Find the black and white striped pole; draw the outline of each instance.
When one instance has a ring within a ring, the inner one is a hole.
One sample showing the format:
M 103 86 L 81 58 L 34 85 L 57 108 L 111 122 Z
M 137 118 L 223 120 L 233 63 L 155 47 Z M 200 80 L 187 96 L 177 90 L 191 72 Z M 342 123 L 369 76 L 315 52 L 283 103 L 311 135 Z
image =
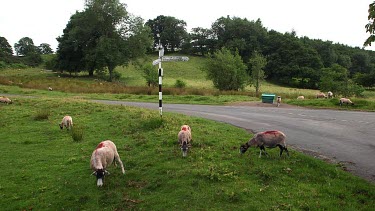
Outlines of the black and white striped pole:
M 159 41 L 159 47 L 158 45 L 159 51 L 159 61 L 160 59 L 158 72 L 159 82 L 159 112 L 161 118 L 162 116 L 162 79 L 163 75 L 162 62 L 161 63 L 162 58 L 164 55 L 164 49 L 162 45 L 161 46 L 160 36 L 158 33 Z

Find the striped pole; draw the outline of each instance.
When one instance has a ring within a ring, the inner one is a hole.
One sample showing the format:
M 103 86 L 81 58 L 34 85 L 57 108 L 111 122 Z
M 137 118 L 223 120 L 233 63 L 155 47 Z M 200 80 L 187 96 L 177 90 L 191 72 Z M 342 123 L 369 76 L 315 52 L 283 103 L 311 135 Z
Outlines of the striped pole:
M 162 116 L 162 83 L 163 69 L 161 67 L 161 61 L 159 64 L 158 76 L 159 74 L 159 111 L 161 118 Z

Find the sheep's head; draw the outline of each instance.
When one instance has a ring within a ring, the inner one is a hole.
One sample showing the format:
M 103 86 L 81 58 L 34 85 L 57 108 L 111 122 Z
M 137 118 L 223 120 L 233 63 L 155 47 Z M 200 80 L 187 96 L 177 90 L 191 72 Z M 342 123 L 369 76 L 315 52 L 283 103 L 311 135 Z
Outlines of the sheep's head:
M 63 124 L 61 124 L 63 123 L 59 124 L 60 129 L 63 129 Z
M 245 144 L 244 144 L 240 146 L 240 153 L 242 154 L 246 152 L 249 147 Z
M 183 142 L 181 148 L 181 152 L 182 150 L 183 157 L 186 157 L 188 151 L 188 147 L 187 142 Z
M 109 176 L 109 172 L 105 170 L 101 169 L 99 169 L 95 171 L 91 174 L 94 175 L 95 175 L 97 179 L 97 186 L 100 187 L 104 184 L 103 183 L 105 175 L 106 175 L 108 174 Z

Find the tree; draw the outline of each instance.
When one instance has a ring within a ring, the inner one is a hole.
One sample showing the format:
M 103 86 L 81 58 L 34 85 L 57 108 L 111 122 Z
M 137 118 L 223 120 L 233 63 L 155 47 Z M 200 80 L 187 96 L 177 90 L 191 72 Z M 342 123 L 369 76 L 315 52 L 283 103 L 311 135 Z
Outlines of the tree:
M 261 54 L 257 52 L 255 52 L 253 56 L 249 61 L 251 69 L 251 80 L 253 85 L 254 85 L 256 92 L 256 96 L 259 96 L 259 93 L 262 81 L 265 79 L 265 76 L 263 68 L 266 66 L 267 62 L 266 58 Z
M 368 15 L 368 24 L 366 24 L 365 28 L 367 33 L 370 33 L 370 35 L 366 40 L 364 43 L 364 46 L 371 46 L 371 43 L 375 41 L 375 2 L 369 4 Z
M 147 20 L 146 25 L 150 27 L 153 34 L 154 40 L 154 47 L 157 47 L 160 38 L 161 43 L 166 51 L 173 51 L 181 49 L 182 45 L 187 37 L 186 26 L 186 22 L 175 18 L 170 16 L 165 16 L 161 15 L 156 18 L 152 20 Z
M 14 47 L 17 55 L 25 56 L 30 53 L 35 53 L 37 48 L 35 46 L 32 39 L 28 37 L 24 37 L 20 39 L 19 42 L 14 44 Z
M 248 82 L 247 66 L 243 62 L 237 51 L 233 54 L 227 49 L 223 47 L 222 49 L 217 51 L 212 55 L 210 53 L 207 63 L 204 68 L 207 74 L 207 78 L 213 81 L 215 87 L 220 90 L 236 90 L 243 89 Z
M 86 0 L 84 12 L 77 12 L 72 17 L 64 30 L 64 34 L 56 40 L 59 40 L 58 56 L 58 60 L 60 68 L 75 71 L 88 70 L 90 76 L 93 75 L 94 70 L 99 71 L 109 70 L 109 81 L 112 81 L 114 68 L 119 65 L 126 65 L 130 59 L 144 54 L 151 45 L 152 41 L 148 27 L 145 27 L 141 18 L 129 16 L 126 10 L 126 5 L 117 0 Z
M 198 54 L 203 56 L 210 52 L 214 51 L 214 37 L 212 30 L 199 27 L 192 29 L 192 33 L 190 33 L 190 35 L 192 43 L 192 53 Z
M 150 62 L 149 62 L 142 64 L 141 68 L 143 71 L 143 76 L 146 80 L 146 82 L 149 87 L 152 86 L 157 86 L 158 84 L 158 72 Z
M 322 71 L 323 74 L 320 81 L 319 88 L 323 91 L 331 91 L 336 94 L 338 95 L 342 95 L 345 97 L 349 97 L 355 95 L 359 97 L 364 90 L 363 87 L 354 83 L 349 77 L 349 71 L 345 68 L 337 64 L 335 64 L 331 66 L 333 67 L 327 68 L 323 68 Z
M 45 43 L 41 43 L 38 47 L 39 52 L 42 54 L 52 54 L 53 52 L 53 51 L 50 46 L 49 44 Z
M 13 51 L 11 45 L 10 45 L 5 37 L 1 37 L 0 35 L 0 58 L 8 56 L 12 56 L 13 55 Z

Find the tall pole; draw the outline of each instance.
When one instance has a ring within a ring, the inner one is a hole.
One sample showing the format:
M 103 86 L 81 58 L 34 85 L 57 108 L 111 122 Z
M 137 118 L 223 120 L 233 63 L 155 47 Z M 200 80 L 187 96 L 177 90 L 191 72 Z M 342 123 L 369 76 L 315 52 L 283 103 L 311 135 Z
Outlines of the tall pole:
M 163 75 L 162 62 L 161 62 L 164 52 L 163 46 L 161 45 L 160 36 L 159 34 L 159 47 L 158 45 L 159 51 L 159 59 L 160 59 L 158 72 L 159 80 L 159 110 L 160 116 L 162 119 L 162 79 Z

